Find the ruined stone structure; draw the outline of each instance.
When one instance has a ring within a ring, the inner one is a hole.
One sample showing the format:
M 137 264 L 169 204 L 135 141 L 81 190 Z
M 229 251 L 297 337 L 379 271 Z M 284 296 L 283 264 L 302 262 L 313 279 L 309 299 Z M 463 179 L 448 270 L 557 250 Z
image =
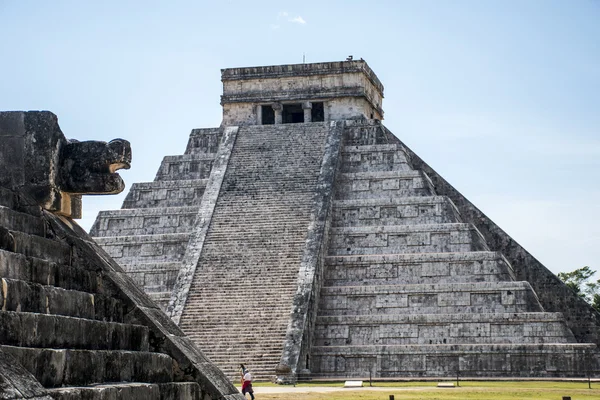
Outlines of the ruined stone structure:
M 583 377 L 598 370 L 597 346 L 600 342 L 600 315 L 579 298 L 382 125 L 383 85 L 363 60 L 357 61 L 223 69 L 223 123 L 220 128 L 192 130 L 185 155 L 165 157 L 154 182 L 133 185 L 121 210 L 100 212 L 91 233 L 147 293 L 163 305 L 176 324 L 232 379 L 239 362 L 249 365 L 260 379 L 276 377 L 283 381 L 306 378 L 467 376 L 504 377 Z
M 79 142 L 65 139 L 55 115 L 49 112 L 0 112 L 0 298 L 0 399 L 57 399 L 172 400 L 240 399 L 244 398 L 231 383 L 105 252 L 72 219 L 81 216 L 81 195 L 119 193 L 125 185 L 116 170 L 129 167 L 131 156 L 130 144 L 125 140 Z

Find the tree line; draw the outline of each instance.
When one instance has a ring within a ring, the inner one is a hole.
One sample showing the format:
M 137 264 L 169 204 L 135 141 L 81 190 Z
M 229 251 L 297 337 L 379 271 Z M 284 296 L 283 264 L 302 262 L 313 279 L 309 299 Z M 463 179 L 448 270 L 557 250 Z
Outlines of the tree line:
M 595 309 L 600 312 L 600 279 L 595 281 L 591 279 L 597 271 L 591 269 L 588 265 L 570 272 L 564 272 L 558 273 L 558 278 L 560 279 L 579 296 L 591 305 Z

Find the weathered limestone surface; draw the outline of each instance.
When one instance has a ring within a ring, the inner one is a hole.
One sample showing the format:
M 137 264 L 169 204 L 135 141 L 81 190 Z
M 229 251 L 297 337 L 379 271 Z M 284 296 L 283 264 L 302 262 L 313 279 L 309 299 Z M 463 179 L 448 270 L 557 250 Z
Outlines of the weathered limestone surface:
M 0 112 L 0 138 L 13 144 L 0 148 L 0 163 L 7 172 L 0 185 L 0 398 L 5 399 L 148 399 L 240 399 L 244 397 L 206 357 L 135 284 L 111 258 L 68 215 L 74 194 L 111 193 L 122 187 L 122 181 L 115 171 L 121 167 L 128 167 L 131 156 L 128 143 L 122 140 L 105 143 L 67 141 L 60 130 L 55 116 L 48 112 Z M 31 174 L 45 167 L 46 173 L 39 176 Z

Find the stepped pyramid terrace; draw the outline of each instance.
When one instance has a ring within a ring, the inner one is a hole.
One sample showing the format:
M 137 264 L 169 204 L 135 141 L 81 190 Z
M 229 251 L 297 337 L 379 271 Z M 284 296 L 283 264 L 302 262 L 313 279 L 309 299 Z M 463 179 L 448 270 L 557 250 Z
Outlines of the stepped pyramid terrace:
M 600 315 L 480 211 L 383 125 L 383 85 L 363 59 L 338 62 L 222 69 L 222 126 L 192 130 L 185 154 L 165 156 L 153 182 L 133 183 L 121 210 L 100 212 L 90 234 L 231 380 L 240 362 L 250 366 L 258 379 L 286 382 L 315 378 L 403 378 L 457 376 L 470 377 L 585 377 L 599 370 Z
M 123 400 L 231 400 L 244 398 L 228 379 L 183 333 L 73 219 L 81 217 L 81 196 L 87 194 L 108 194 L 121 192 L 125 185 L 116 170 L 130 167 L 131 153 L 129 142 L 119 139 L 108 142 L 66 140 L 59 127 L 56 115 L 47 112 L 0 112 L 0 265 L 0 399 Z

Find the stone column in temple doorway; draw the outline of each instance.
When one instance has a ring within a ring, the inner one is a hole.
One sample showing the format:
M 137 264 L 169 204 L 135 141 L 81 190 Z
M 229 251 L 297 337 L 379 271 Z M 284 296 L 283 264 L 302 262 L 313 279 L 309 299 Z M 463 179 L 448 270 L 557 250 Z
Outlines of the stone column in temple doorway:
M 307 101 L 302 103 L 302 107 L 304 112 L 304 122 L 311 122 L 312 120 L 312 103 Z
M 273 109 L 275 114 L 275 124 L 282 124 L 282 111 L 283 107 L 281 103 L 273 103 L 272 106 Z

